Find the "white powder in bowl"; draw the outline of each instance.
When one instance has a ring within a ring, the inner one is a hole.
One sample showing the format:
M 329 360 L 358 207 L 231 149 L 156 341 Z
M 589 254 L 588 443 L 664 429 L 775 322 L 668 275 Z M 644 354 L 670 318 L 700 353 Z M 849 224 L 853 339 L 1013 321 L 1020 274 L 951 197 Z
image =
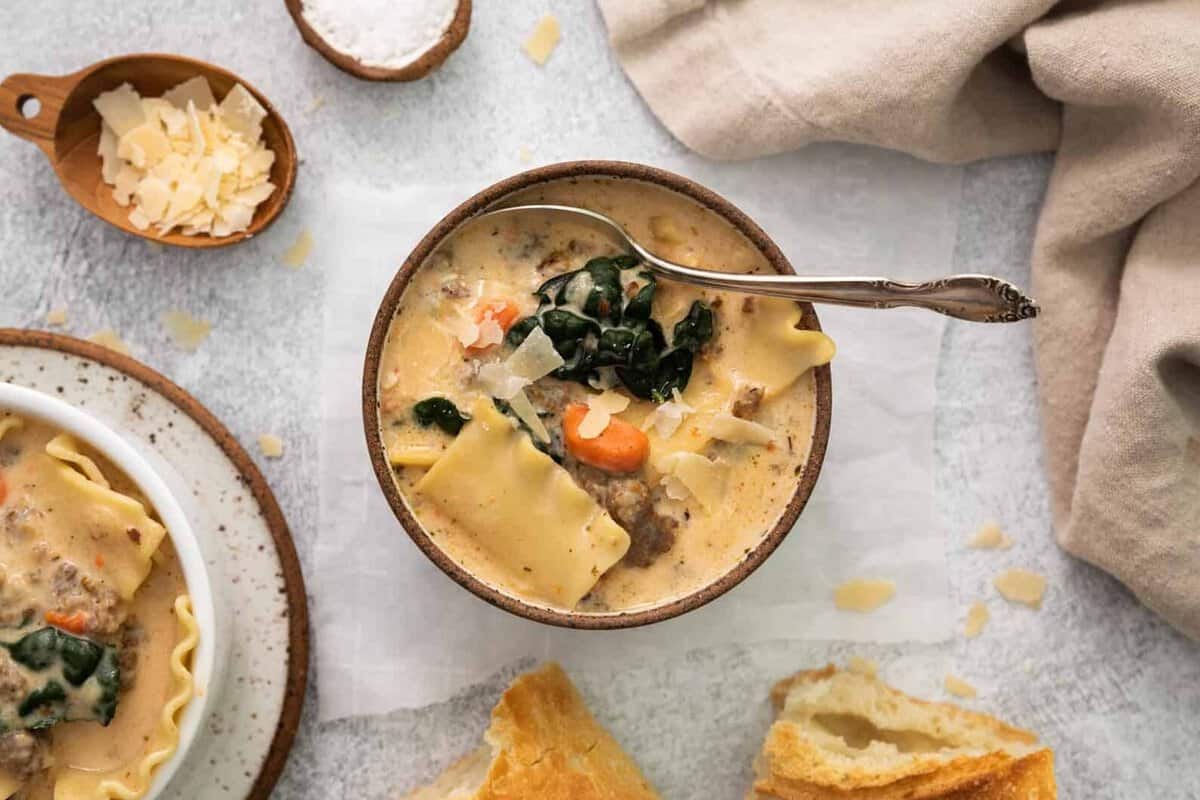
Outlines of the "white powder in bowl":
M 401 68 L 415 61 L 437 43 L 452 22 L 458 6 L 458 0 L 304 0 L 302 13 L 311 26 L 330 46 L 368 66 L 395 69 Z

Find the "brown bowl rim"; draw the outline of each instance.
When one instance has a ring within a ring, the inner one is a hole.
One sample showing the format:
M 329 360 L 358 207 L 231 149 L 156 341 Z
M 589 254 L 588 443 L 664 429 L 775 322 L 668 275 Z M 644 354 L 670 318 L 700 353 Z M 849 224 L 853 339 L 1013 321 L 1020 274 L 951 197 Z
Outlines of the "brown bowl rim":
M 683 194 L 727 220 L 754 244 L 778 273 L 795 274 L 795 270 L 779 248 L 757 224 L 731 202 L 688 178 L 656 167 L 630 162 L 602 160 L 581 160 L 552 164 L 525 171 L 484 188 L 448 213 L 420 241 L 396 273 L 382 299 L 371 329 L 364 362 L 362 408 L 367 448 L 378 483 L 398 521 L 418 548 L 450 578 L 478 597 L 509 613 L 542 623 L 571 629 L 615 629 L 636 627 L 674 618 L 711 602 L 745 580 L 774 552 L 791 530 L 805 506 L 818 480 L 828 442 L 832 406 L 831 373 L 829 364 L 814 368 L 816 417 L 809 454 L 796 489 L 778 521 L 756 546 L 718 579 L 689 594 L 658 606 L 626 612 L 595 614 L 546 608 L 509 595 L 475 577 L 437 546 L 406 505 L 394 477 L 383 446 L 379 420 L 378 373 L 389 326 L 412 275 L 442 241 L 468 219 L 521 190 L 552 181 L 586 177 L 617 178 L 651 183 Z M 801 323 L 807 329 L 821 331 L 819 320 L 811 304 L 803 303 Z
M 465 40 L 469 32 L 472 9 L 472 0 L 459 0 L 454 16 L 438 41 L 414 61 L 400 68 L 379 67 L 366 64 L 346 52 L 336 49 L 311 26 L 303 14 L 303 0 L 285 0 L 285 5 L 304 42 L 338 69 L 354 77 L 375 82 L 409 82 L 423 78 L 443 63 Z

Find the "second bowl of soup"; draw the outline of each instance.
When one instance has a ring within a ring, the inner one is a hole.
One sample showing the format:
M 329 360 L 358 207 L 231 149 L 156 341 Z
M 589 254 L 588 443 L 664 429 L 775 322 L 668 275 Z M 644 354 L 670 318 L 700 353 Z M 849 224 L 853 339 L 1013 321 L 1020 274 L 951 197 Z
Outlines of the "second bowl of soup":
M 377 478 L 394 512 L 413 540 L 441 569 L 473 593 L 513 613 L 551 624 L 588 628 L 629 627 L 672 617 L 702 605 L 736 585 L 768 557 L 793 526 L 816 482 L 828 438 L 831 402 L 829 362 L 835 351 L 810 305 L 699 288 L 659 278 L 603 231 L 562 214 L 528 212 L 472 221 L 482 211 L 504 205 L 547 203 L 587 207 L 611 216 L 656 254 L 681 263 L 732 272 L 793 272 L 788 261 L 760 228 L 726 200 L 681 176 L 624 162 L 570 162 L 527 172 L 483 190 L 447 216 L 415 249 L 393 281 L 375 319 L 364 372 L 364 425 Z

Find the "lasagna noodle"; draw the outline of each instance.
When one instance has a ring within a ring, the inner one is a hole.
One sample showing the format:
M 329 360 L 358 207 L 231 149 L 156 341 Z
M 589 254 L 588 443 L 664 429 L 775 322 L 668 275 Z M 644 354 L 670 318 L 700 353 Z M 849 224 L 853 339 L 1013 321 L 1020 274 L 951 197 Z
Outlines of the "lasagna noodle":
M 479 399 L 472 408 L 472 418 L 443 455 L 417 484 L 415 490 L 452 517 L 487 556 L 486 561 L 501 573 L 504 583 L 520 594 L 571 609 L 627 551 L 630 541 L 626 532 L 548 456 L 535 448 L 527 435 L 516 428 L 488 399 Z
M 0 770 L 0 798 L 9 798 L 22 788 L 22 783 L 13 776 L 3 770 Z M 0 422 L 0 426 L 2 426 L 3 422 Z M 0 431 L 1 436 L 3 431 Z
M 44 450 L 55 462 L 45 483 L 38 487 L 37 494 L 46 496 L 48 507 L 57 508 L 56 498 L 61 498 L 72 515 L 86 515 L 86 519 L 71 521 L 86 523 L 93 536 L 82 542 L 68 530 L 62 531 L 75 545 L 71 550 L 87 549 L 78 560 L 80 564 L 92 564 L 100 557 L 104 562 L 103 578 L 115 588 L 123 599 L 130 600 L 149 574 L 152 564 L 151 559 L 166 535 L 165 528 L 149 516 L 146 507 L 135 498 L 114 490 L 94 461 L 83 452 L 72 437 L 61 433 L 47 444 Z
M 21 428 L 24 424 L 23 420 L 19 417 L 9 415 L 0 419 L 0 441 L 10 431 Z M 0 797 L 4 796 L 2 793 Z
M 193 614 L 190 596 L 183 594 L 175 600 L 174 609 L 179 631 L 179 639 L 170 656 L 170 668 L 172 676 L 172 690 L 162 708 L 157 726 L 136 762 L 105 772 L 67 769 L 59 773 L 54 788 L 53 800 L 136 800 L 144 795 L 152 781 L 154 771 L 175 753 L 179 742 L 179 718 L 194 693 L 194 680 L 191 668 L 192 656 L 199 640 L 199 630 Z

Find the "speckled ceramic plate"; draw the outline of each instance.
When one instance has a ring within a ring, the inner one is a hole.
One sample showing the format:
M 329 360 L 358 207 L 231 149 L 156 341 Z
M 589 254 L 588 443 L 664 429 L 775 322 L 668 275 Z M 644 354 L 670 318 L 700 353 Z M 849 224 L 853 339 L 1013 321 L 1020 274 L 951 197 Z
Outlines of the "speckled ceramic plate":
M 104 347 L 61 335 L 35 331 L 0 329 L 0 380 L 51 393 L 95 415 L 126 437 L 142 454 L 161 456 L 168 483 L 182 502 L 199 510 L 192 522 L 213 546 L 206 556 L 213 574 L 213 589 L 228 609 L 234 609 L 224 684 L 207 721 L 207 732 L 197 741 L 163 797 L 193 800 L 267 799 L 285 763 L 297 729 L 307 681 L 308 629 L 305 589 L 295 549 L 284 518 L 266 482 L 244 449 L 215 417 L 186 392 L 150 368 Z

